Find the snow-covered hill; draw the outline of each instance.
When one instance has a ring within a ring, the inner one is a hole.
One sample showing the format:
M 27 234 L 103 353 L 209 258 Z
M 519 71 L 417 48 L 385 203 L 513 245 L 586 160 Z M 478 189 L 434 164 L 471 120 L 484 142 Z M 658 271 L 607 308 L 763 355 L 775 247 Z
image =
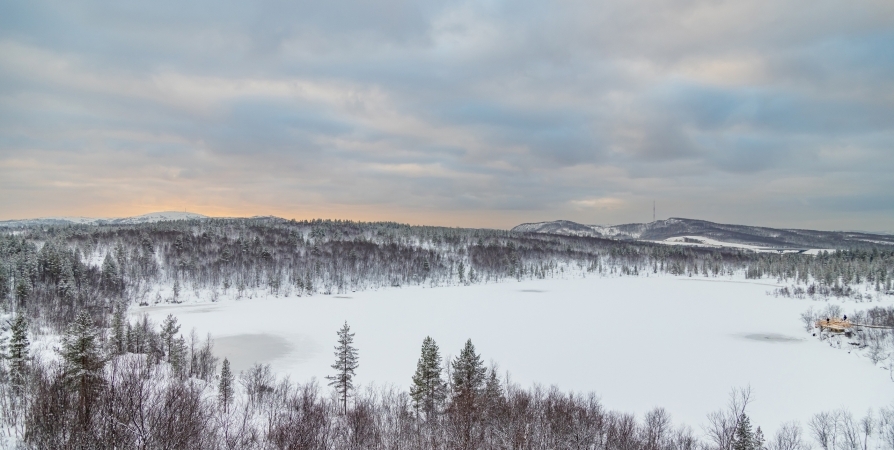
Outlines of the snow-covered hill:
M 791 249 L 801 250 L 822 248 L 827 249 L 861 247 L 869 245 L 894 245 L 894 236 L 890 235 L 859 232 L 823 231 L 792 229 L 779 229 L 741 225 L 723 224 L 700 220 L 680 218 L 672 218 L 648 223 L 638 223 L 609 226 L 597 225 L 586 225 L 564 220 L 546 222 L 521 224 L 513 228 L 513 232 L 539 233 L 575 236 L 585 236 L 609 239 L 672 242 L 678 245 L 684 244 L 720 246 L 746 248 L 751 247 L 768 250 Z M 679 238 L 698 236 L 690 242 Z
M 209 217 L 198 213 L 174 211 L 167 211 L 163 212 L 155 212 L 137 216 L 122 218 L 98 218 L 76 217 L 54 217 L 31 219 L 0 221 L 0 227 L 17 228 L 36 226 L 59 226 L 75 224 L 92 225 L 103 225 L 116 224 L 127 225 L 165 221 L 188 220 L 206 219 Z
M 165 212 L 157 212 L 126 218 L 108 220 L 107 223 L 123 224 L 153 223 L 163 221 L 190 220 L 205 219 L 209 216 L 189 212 L 167 211 Z

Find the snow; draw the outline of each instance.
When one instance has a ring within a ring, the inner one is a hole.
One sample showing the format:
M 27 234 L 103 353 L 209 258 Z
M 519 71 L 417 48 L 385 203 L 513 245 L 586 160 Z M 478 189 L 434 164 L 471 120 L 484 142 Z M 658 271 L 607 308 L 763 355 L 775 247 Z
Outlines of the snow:
M 492 360 L 511 373 L 511 380 L 523 386 L 556 384 L 562 390 L 598 393 L 606 407 L 641 415 L 657 405 L 666 408 L 677 420 L 699 429 L 707 414 L 724 406 L 730 389 L 749 385 L 753 388 L 752 420 L 770 434 L 784 421 L 798 420 L 804 423 L 815 413 L 845 406 L 857 414 L 892 403 L 894 388 L 889 372 L 873 365 L 868 359 L 830 346 L 807 333 L 798 316 L 809 307 L 824 307 L 826 303 L 766 295 L 777 285 L 760 280 L 653 277 L 596 277 L 433 288 L 414 287 L 352 293 L 347 295 L 280 298 L 228 299 L 214 304 L 158 306 L 134 309 L 133 315 L 147 313 L 157 323 L 173 312 L 186 334 L 192 328 L 221 339 L 216 351 L 222 356 L 233 356 L 243 370 L 253 361 L 271 363 L 274 372 L 301 382 L 330 375 L 337 329 L 346 321 L 350 323 L 360 355 L 359 384 L 390 383 L 406 389 L 416 364 L 423 338 L 430 334 L 438 343 L 444 356 L 457 353 L 470 337 L 485 361 Z M 849 313 L 856 304 L 842 305 Z
M 771 247 L 766 247 L 737 243 L 726 242 L 701 236 L 679 236 L 665 239 L 661 241 L 648 241 L 661 244 L 706 247 L 715 247 L 736 248 L 758 252 L 789 253 L 802 253 L 815 255 L 823 251 L 835 251 L 826 249 L 782 249 Z
M 138 216 L 122 218 L 100 218 L 78 217 L 50 217 L 35 219 L 0 221 L 0 226 L 6 227 L 58 225 L 67 223 L 85 225 L 95 225 L 116 224 L 129 225 L 147 223 L 153 223 L 161 221 L 189 220 L 196 219 L 205 219 L 209 217 L 195 213 L 175 211 L 167 211 L 150 213 Z
M 70 222 L 76 224 L 94 224 L 99 221 L 110 220 L 105 218 L 92 218 L 79 216 L 75 217 L 74 216 L 70 217 L 49 217 L 36 220 L 54 220 Z
M 153 223 L 161 221 L 191 220 L 194 219 L 204 219 L 209 217 L 200 214 L 178 211 L 167 211 L 163 212 L 157 212 L 126 218 L 113 220 L 115 223 L 124 224 Z

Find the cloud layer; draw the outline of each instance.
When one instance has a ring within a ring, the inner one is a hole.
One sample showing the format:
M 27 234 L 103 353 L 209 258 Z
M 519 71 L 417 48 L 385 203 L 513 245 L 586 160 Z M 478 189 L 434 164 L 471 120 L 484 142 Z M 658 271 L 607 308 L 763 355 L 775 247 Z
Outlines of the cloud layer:
M 874 1 L 847 4 L 833 1 L 500 1 L 456 2 L 335 0 L 326 2 L 32 2 L 6 2 L 0 6 L 0 219 L 56 215 L 127 215 L 162 209 L 184 209 L 214 215 L 275 214 L 291 218 L 331 217 L 472 226 L 509 227 L 519 222 L 565 218 L 594 224 L 651 220 L 652 199 L 657 200 L 659 217 L 675 216 L 771 226 L 894 230 L 894 2 Z

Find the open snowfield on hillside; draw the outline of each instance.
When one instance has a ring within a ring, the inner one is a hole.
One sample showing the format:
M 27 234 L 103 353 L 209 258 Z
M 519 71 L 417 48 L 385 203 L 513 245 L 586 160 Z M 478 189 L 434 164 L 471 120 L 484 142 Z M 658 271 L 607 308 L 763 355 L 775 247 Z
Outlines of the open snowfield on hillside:
M 521 386 L 554 384 L 564 390 L 596 392 L 608 408 L 641 414 L 658 405 L 665 408 L 679 421 L 696 427 L 705 423 L 706 414 L 724 406 L 731 388 L 752 385 L 754 401 L 750 409 L 754 423 L 771 432 L 788 419 L 804 422 L 814 413 L 845 406 L 856 414 L 894 402 L 894 385 L 887 371 L 875 366 L 866 358 L 830 347 L 807 334 L 798 316 L 810 306 L 825 307 L 823 302 L 768 296 L 772 282 L 670 277 L 589 278 L 583 279 L 527 281 L 485 285 L 432 288 L 413 287 L 354 293 L 349 295 L 229 300 L 213 304 L 162 306 L 135 309 L 134 314 L 148 313 L 156 323 L 172 312 L 180 321 L 184 335 L 192 328 L 214 335 L 219 356 L 228 356 L 237 371 L 256 361 L 271 363 L 275 372 L 301 382 L 330 375 L 337 330 L 346 319 L 355 333 L 361 361 L 356 380 L 363 385 L 390 383 L 405 389 L 414 370 L 423 338 L 428 334 L 436 340 L 445 356 L 457 354 L 466 339 L 471 338 L 485 361 L 494 360 Z M 848 302 L 846 312 L 856 306 Z

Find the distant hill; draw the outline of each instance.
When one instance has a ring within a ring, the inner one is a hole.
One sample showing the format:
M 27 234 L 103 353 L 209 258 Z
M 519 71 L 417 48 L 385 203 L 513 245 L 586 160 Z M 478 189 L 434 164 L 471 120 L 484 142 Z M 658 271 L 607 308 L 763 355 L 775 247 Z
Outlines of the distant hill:
M 174 211 L 168 211 L 164 212 L 156 212 L 132 217 L 120 218 L 97 218 L 75 217 L 56 217 L 31 219 L 0 221 L 0 227 L 13 228 L 18 228 L 36 226 L 60 226 L 77 224 L 96 225 L 127 225 L 165 221 L 207 219 L 208 216 L 195 213 Z
M 890 235 L 858 232 L 802 230 L 798 229 L 782 229 L 717 223 L 701 220 L 678 218 L 671 218 L 647 223 L 638 223 L 609 226 L 595 225 L 586 225 L 564 220 L 522 224 L 512 228 L 513 232 L 553 234 L 571 236 L 585 236 L 619 240 L 661 241 L 674 244 L 776 249 L 829 249 L 863 247 L 882 245 L 894 245 L 894 236 Z

